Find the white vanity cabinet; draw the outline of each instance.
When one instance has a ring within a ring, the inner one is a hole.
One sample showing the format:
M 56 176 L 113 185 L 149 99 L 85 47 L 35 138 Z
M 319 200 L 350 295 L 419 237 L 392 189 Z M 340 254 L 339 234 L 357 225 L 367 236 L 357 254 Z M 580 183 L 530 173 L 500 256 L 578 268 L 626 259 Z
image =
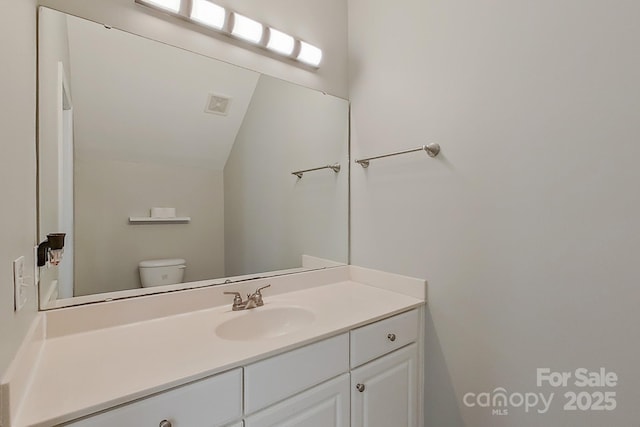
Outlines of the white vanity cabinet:
M 151 427 L 394 427 L 417 427 L 419 422 L 418 408 L 419 392 L 419 310 L 413 310 L 323 340 L 264 359 L 248 365 L 189 384 L 67 424 L 74 427 L 146 426 Z
M 257 363 L 245 368 L 245 413 L 251 413 L 289 396 L 294 396 L 245 418 L 245 427 L 418 427 L 419 373 L 418 364 L 419 310 L 412 310 L 353 330 L 347 334 L 322 341 Z M 349 374 L 345 374 L 319 385 L 315 385 L 338 374 L 350 370 Z M 303 393 L 294 393 L 306 389 Z
M 419 370 L 418 365 L 418 349 L 415 343 L 418 339 L 419 323 L 418 310 L 413 310 L 352 331 L 351 338 L 351 427 L 418 427 Z
M 242 369 L 237 369 L 220 374 L 142 399 L 65 425 L 75 427 L 111 427 L 115 426 L 184 427 L 227 427 L 232 421 L 242 418 Z

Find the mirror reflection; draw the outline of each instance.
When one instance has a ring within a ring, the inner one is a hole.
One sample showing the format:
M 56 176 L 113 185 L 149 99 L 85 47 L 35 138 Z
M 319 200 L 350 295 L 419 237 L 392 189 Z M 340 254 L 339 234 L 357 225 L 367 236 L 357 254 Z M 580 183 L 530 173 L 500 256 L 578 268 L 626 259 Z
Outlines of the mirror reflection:
M 252 275 L 265 276 L 348 262 L 348 101 L 161 43 L 41 7 L 39 25 L 39 240 L 52 233 L 66 233 L 63 261 L 56 266 L 50 264 L 40 269 L 40 293 L 41 309 L 193 286 L 209 285 Z M 297 177 L 291 172 L 339 163 L 342 170 L 322 169 Z

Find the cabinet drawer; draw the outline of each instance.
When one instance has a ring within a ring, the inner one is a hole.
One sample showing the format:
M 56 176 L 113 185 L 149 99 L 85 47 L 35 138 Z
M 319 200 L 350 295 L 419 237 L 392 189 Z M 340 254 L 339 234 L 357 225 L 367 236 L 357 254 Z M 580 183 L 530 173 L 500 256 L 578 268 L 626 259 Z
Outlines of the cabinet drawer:
M 76 427 L 148 426 L 157 426 L 164 420 L 170 421 L 173 427 L 205 426 L 220 426 L 240 418 L 242 414 L 242 369 L 238 369 L 198 381 L 128 404 L 116 408 L 66 425 Z
M 354 368 L 415 341 L 418 334 L 418 310 L 413 310 L 351 331 L 351 349 L 351 356 L 350 367 Z
M 245 419 L 245 427 L 349 427 L 350 423 L 350 374 L 344 374 L 340 376 L 261 411 Z
M 249 414 L 286 398 L 290 396 L 348 371 L 349 367 L 349 338 L 348 333 L 338 336 L 249 365 L 245 368 L 244 383 L 245 413 Z

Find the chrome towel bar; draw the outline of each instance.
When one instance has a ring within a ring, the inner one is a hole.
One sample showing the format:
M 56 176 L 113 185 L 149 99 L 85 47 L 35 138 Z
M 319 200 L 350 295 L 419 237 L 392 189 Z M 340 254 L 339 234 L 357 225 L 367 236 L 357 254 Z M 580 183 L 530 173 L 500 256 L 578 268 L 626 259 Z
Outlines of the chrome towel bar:
M 341 167 L 339 163 L 334 163 L 336 164 L 323 166 L 320 167 L 303 170 L 297 171 L 292 172 L 292 175 L 294 175 L 298 177 L 298 178 L 302 178 L 304 173 L 314 171 L 326 169 L 330 169 L 337 173 L 340 171 Z
M 435 157 L 439 154 L 440 150 L 439 144 L 435 143 L 431 143 L 414 149 L 405 150 L 377 156 L 367 158 L 363 159 L 355 160 L 355 164 L 356 163 L 360 164 L 363 168 L 367 168 L 372 160 L 394 156 L 409 153 L 420 151 L 424 151 L 431 157 Z

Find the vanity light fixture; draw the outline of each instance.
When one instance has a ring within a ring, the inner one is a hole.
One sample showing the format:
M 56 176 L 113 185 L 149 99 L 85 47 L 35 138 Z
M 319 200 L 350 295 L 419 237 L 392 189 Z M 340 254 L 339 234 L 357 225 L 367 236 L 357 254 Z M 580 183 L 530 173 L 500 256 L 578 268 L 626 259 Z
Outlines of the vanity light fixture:
M 290 56 L 293 52 L 295 47 L 295 39 L 291 36 L 285 33 L 275 29 L 269 27 L 269 36 L 268 41 L 266 47 L 271 50 L 286 56 Z
M 190 16 L 192 20 L 202 24 L 219 30 L 223 29 L 225 23 L 226 11 L 223 7 L 206 0 L 192 0 Z
M 185 20 L 214 30 L 219 33 L 247 42 L 253 45 L 314 68 L 318 68 L 322 59 L 322 50 L 314 45 L 298 39 L 288 34 L 265 25 L 246 16 L 225 8 L 208 0 L 133 0 L 137 3 Z

